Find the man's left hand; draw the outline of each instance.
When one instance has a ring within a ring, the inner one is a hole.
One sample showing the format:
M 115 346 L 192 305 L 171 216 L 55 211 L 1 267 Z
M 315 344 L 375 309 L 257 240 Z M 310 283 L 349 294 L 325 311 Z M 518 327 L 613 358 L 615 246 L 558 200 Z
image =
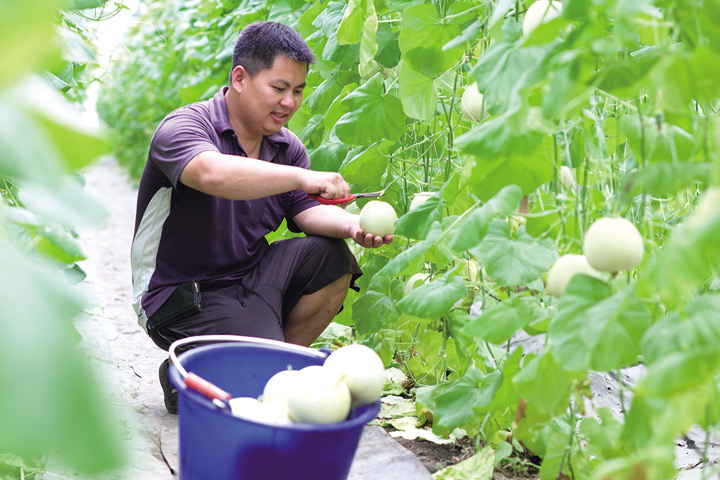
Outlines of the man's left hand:
M 366 233 L 362 230 L 358 230 L 353 237 L 353 240 L 359 245 L 366 248 L 378 248 L 385 244 L 390 244 L 393 240 L 393 235 L 387 235 L 386 237 L 376 236 L 370 233 Z

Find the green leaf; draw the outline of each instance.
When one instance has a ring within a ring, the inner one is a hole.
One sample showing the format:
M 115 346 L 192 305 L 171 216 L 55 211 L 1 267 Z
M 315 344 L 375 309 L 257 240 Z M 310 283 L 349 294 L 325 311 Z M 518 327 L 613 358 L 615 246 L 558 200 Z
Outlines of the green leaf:
M 85 9 L 102 7 L 109 0 L 68 0 L 64 8 L 69 9 L 76 9 L 80 10 Z
M 553 179 L 554 166 L 552 160 L 553 142 L 550 136 L 528 123 L 532 121 L 526 110 L 518 110 L 513 113 L 488 120 L 459 137 L 456 142 L 461 151 L 477 158 L 472 169 L 470 182 L 473 190 L 480 199 L 487 200 L 507 185 L 515 184 L 521 188 L 524 194 L 530 194 L 541 185 Z
M 457 276 L 451 277 L 443 276 L 416 288 L 398 302 L 397 307 L 405 313 L 419 317 L 431 319 L 438 318 L 447 313 L 458 300 L 464 297 L 467 293 L 467 289 L 463 280 Z
M 409 211 L 400 217 L 396 223 L 396 233 L 414 239 L 425 239 L 434 223 L 441 221 L 443 205 L 442 195 L 435 195 L 419 206 Z
M 652 46 L 648 46 L 630 54 L 627 59 L 620 60 L 612 64 L 601 69 L 597 76 L 589 82 L 604 91 L 619 97 L 632 96 L 637 95 L 637 91 L 640 86 L 645 84 L 645 78 L 647 74 L 664 54 L 666 50 Z
M 443 50 L 449 50 L 456 47 L 465 45 L 467 43 L 472 44 L 480 35 L 481 29 L 482 31 L 483 21 L 477 20 L 471 24 L 463 30 L 461 35 L 455 38 L 443 46 Z
M 626 418 L 622 438 L 639 447 L 647 445 L 670 444 L 695 425 L 705 426 L 716 424 L 720 411 L 720 396 L 715 378 L 704 376 L 704 381 L 689 388 L 671 393 L 663 388 L 635 391 L 632 404 Z M 670 371 L 665 371 L 654 374 L 650 384 L 644 384 L 651 387 L 657 386 Z M 682 379 L 666 378 L 675 382 Z M 679 387 L 676 382 L 672 387 Z
M 709 163 L 692 163 L 688 162 L 668 163 L 664 162 L 646 165 L 641 169 L 630 172 L 623 178 L 620 191 L 625 202 L 630 202 L 638 193 L 646 193 L 653 196 L 662 197 L 671 196 L 685 188 L 690 187 L 695 183 L 703 182 L 710 177 L 713 165 Z
M 522 90 L 545 79 L 543 60 L 546 53 L 546 47 L 536 47 L 518 48 L 514 43 L 500 42 L 494 42 L 480 57 L 470 73 L 477 83 L 479 91 L 484 94 L 488 107 L 489 112 L 493 113 L 506 111 L 518 95 L 522 95 Z
M 349 112 L 343 115 L 335 125 L 335 132 L 340 140 L 351 145 L 368 145 L 384 139 L 395 141 L 401 137 L 405 128 L 405 117 L 400 100 L 390 93 L 383 94 L 383 76 L 377 75 L 343 99 L 343 104 L 347 105 Z
M 636 392 L 644 395 L 665 396 L 683 392 L 702 384 L 710 379 L 714 378 L 720 368 L 720 357 L 717 346 L 712 346 L 687 352 L 677 351 L 671 352 L 651 365 L 643 377 L 636 386 Z
M 386 171 L 389 163 L 387 157 L 379 152 L 375 146 L 371 146 L 353 155 L 354 151 L 349 153 L 340 167 L 339 171 L 345 180 L 350 184 L 352 191 L 357 193 L 362 192 L 378 191 L 381 187 L 380 182 Z
M 441 333 L 432 329 L 426 329 L 419 333 L 421 339 L 412 345 L 417 354 L 410 356 L 406 363 L 407 368 L 411 371 L 414 378 L 420 384 L 437 384 L 445 379 L 448 369 L 451 369 L 458 364 L 457 355 L 455 352 L 455 340 L 451 338 L 447 338 Z M 423 327 L 423 323 L 418 324 L 414 322 L 413 323 Z
M 346 6 L 346 2 L 340 1 L 332 1 L 323 9 L 317 14 L 316 18 L 312 21 L 312 25 L 320 29 L 327 38 L 331 37 L 331 35 L 335 34 L 338 27 L 344 16 L 343 11 Z
M 569 388 L 572 378 L 569 372 L 562 367 L 554 357 L 550 349 L 545 349 L 536 357 L 532 358 L 514 378 L 513 382 L 519 395 L 527 401 L 535 406 L 543 413 L 560 413 L 564 412 L 569 401 Z
M 513 337 L 517 330 L 524 328 L 532 322 L 546 316 L 545 309 L 541 306 L 539 298 L 514 296 L 486 310 L 479 316 L 470 322 L 463 328 L 463 332 L 479 340 L 483 340 L 495 344 L 501 344 Z
M 338 43 L 341 45 L 348 45 L 360 42 L 363 29 L 368 0 L 349 0 L 344 15 L 337 32 Z
M 628 139 L 638 161 L 651 162 L 666 162 L 679 163 L 691 160 L 699 147 L 690 133 L 676 126 L 667 124 L 658 125 L 655 121 L 645 120 L 642 124 L 639 115 L 631 115 L 620 118 L 620 130 Z
M 442 233 L 442 228 L 437 221 L 431 227 L 425 239 L 421 241 L 399 254 L 377 273 L 385 276 L 396 276 L 405 273 L 413 273 L 417 271 L 417 265 L 421 262 L 423 257 L 439 238 Z M 413 270 L 410 272 L 407 270 Z
M 305 99 L 304 104 L 307 107 L 314 113 L 326 113 L 333 101 L 340 95 L 342 88 L 338 80 L 340 76 L 337 74 L 333 74 L 314 89 L 312 93 Z
M 670 238 L 646 268 L 639 272 L 638 291 L 640 295 L 658 297 L 668 308 L 673 308 L 679 303 L 692 296 L 699 286 L 711 277 L 720 263 L 720 245 L 717 240 L 720 236 L 720 190 L 714 187 L 707 190 L 701 198 L 697 210 L 692 213 L 685 224 L 673 231 Z
M 385 326 L 392 324 L 400 315 L 393 299 L 386 293 L 374 291 L 368 291 L 359 297 L 352 305 L 353 313 L 353 321 L 359 334 L 366 335 L 376 332 Z
M 407 116 L 421 120 L 428 121 L 432 118 L 437 109 L 438 96 L 435 89 L 434 83 L 434 79 L 415 69 L 410 62 L 404 60 L 401 64 L 399 74 L 399 88 L 400 96 L 404 111 Z
M 675 457 L 672 446 L 652 446 L 637 451 L 632 454 L 609 460 L 601 464 L 594 469 L 591 480 L 599 480 L 611 478 L 615 480 L 637 480 L 639 471 L 647 479 L 673 479 L 677 473 L 673 461 Z
M 434 480 L 492 480 L 494 469 L 495 452 L 491 446 L 486 446 L 477 453 L 467 459 L 438 471 L 433 474 Z
M 83 189 L 83 185 L 74 177 L 62 176 L 55 179 L 55 187 L 51 189 L 44 185 L 39 185 L 32 183 L 21 183 L 18 195 L 25 208 L 57 224 L 78 227 L 93 227 L 98 225 L 107 218 L 107 211 L 103 203 L 96 197 Z
M 603 458 L 610 458 L 621 456 L 623 451 L 620 442 L 620 436 L 622 432 L 623 426 L 614 416 L 610 408 L 606 407 L 601 407 L 594 410 L 600 421 L 592 417 L 586 417 L 581 420 L 579 424 L 579 432 L 588 442 L 588 448 L 600 452 Z
M 36 183 L 40 183 L 50 188 L 54 186 L 58 177 L 62 175 L 62 161 L 59 157 L 57 150 L 47 141 L 37 141 L 36 139 L 45 137 L 38 123 L 17 107 L 6 102 L 0 96 L 0 149 L 4 152 L 0 157 L 0 174 L 11 177 L 18 181 L 31 180 Z
M 644 304 L 639 302 L 631 287 L 610 295 L 610 287 L 600 280 L 583 275 L 576 275 L 557 304 L 558 313 L 550 324 L 548 334 L 548 346 L 552 348 L 555 356 L 566 368 L 573 370 L 584 370 L 607 371 L 622 368 L 635 362 L 639 353 L 640 340 L 651 322 L 650 312 Z
M 494 219 L 490 224 L 489 230 L 480 244 L 470 249 L 470 253 L 483 263 L 489 276 L 500 285 L 506 286 L 525 285 L 537 279 L 548 270 L 557 257 L 551 239 L 536 239 L 527 234 L 524 226 L 520 226 L 511 238 L 510 226 L 507 221 L 500 219 Z
M 57 452 L 73 468 L 90 474 L 121 466 L 123 451 L 116 426 L 112 423 L 105 402 L 86 361 L 76 349 L 77 335 L 70 321 L 79 313 L 83 305 L 79 292 L 58 282 L 55 269 L 20 257 L 5 244 L 0 242 L 0 263 L 8 274 L 0 277 L 0 324 L 4 333 L 0 338 L 0 382 L 6 388 L 0 389 L 0 425 L 0 451 L 32 451 L 47 450 Z
M 677 311 L 671 313 L 662 318 L 648 329 L 641 342 L 641 350 L 646 364 L 652 364 L 676 352 L 689 352 L 716 348 L 720 355 L 720 326 L 715 319 L 715 312 L 720 311 L 720 294 L 711 294 L 692 299 L 685 308 L 686 318 L 682 318 Z
M 496 371 L 486 376 L 480 369 L 470 368 L 462 378 L 453 382 L 447 382 L 430 388 L 418 390 L 418 402 L 431 408 L 436 423 L 440 426 L 450 428 L 462 428 L 471 422 L 474 416 L 473 407 L 487 407 L 492 401 L 494 395 L 502 382 L 502 374 Z
M 517 209 L 523 192 L 515 185 L 509 185 L 504 187 L 481 207 L 470 214 L 467 219 L 452 235 L 451 248 L 457 251 L 463 251 L 468 250 L 480 244 L 489 229 L 490 223 L 497 215 L 508 215 Z
M 410 61 L 417 70 L 432 78 L 438 78 L 462 57 L 464 47 L 460 46 L 447 50 L 443 50 L 444 46 L 456 37 L 461 35 L 466 23 L 475 20 L 471 14 L 462 15 L 461 13 L 468 8 L 469 4 L 464 2 L 454 2 L 448 10 L 448 18 L 440 18 L 434 5 L 419 5 L 406 8 L 403 17 L 403 25 L 399 38 L 399 46 L 404 57 Z
M 13 83 L 26 73 L 53 65 L 60 65 L 59 42 L 53 41 L 56 34 L 53 27 L 55 15 L 63 2 L 57 0 L 29 0 L 21 2 L 4 1 L 2 5 L 3 13 L 0 17 L 0 30 L 2 34 L 0 41 L 0 64 L 4 65 L 0 73 L 0 87 L 5 87 Z
M 383 23 L 378 25 L 376 37 L 378 49 L 375 59 L 381 66 L 388 68 L 393 68 L 398 64 L 401 58 L 397 35 L 393 31 L 392 27 L 387 23 Z
M 368 65 L 373 59 L 378 50 L 376 35 L 378 24 L 378 20 L 373 1 L 371 0 L 350 0 L 346 9 L 344 17 L 338 29 L 337 38 L 340 45 L 360 44 L 359 58 L 361 71 L 365 71 Z
M 704 46 L 699 46 L 689 51 L 682 46 L 671 52 L 663 51 L 663 57 L 649 75 L 650 80 L 648 84 L 656 95 L 662 95 L 663 102 L 662 106 L 665 111 L 684 115 L 688 113 L 692 100 L 696 100 L 705 108 L 716 101 L 720 95 L 720 88 L 714 79 L 720 78 L 720 54 Z
M 348 154 L 349 147 L 342 142 L 336 139 L 332 139 L 324 143 L 310 153 L 310 169 L 317 171 L 336 172 L 340 170 L 342 164 Z

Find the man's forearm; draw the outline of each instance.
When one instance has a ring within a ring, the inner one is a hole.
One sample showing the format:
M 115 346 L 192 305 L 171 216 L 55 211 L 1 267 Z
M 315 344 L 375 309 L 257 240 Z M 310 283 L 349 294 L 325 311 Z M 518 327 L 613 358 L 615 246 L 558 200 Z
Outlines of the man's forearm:
M 339 207 L 326 205 L 320 205 L 310 208 L 302 212 L 293 218 L 295 222 L 306 235 L 321 235 L 336 238 L 352 238 L 355 231 L 359 226 L 358 216 L 350 213 Z
M 259 198 L 298 189 L 301 185 L 301 176 L 306 170 L 299 167 L 276 164 L 260 160 L 237 156 L 227 155 L 211 151 L 207 151 L 198 155 L 190 161 L 181 174 L 180 181 L 187 186 L 211 195 L 234 200 L 247 200 Z

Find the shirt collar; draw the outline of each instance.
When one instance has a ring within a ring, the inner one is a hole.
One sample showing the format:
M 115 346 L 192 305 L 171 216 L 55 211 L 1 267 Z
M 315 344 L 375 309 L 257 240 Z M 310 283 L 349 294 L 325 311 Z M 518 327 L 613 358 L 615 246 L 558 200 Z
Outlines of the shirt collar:
M 229 118 L 225 96 L 229 86 L 223 86 L 212 98 L 209 102 L 211 113 L 211 122 L 218 135 L 221 135 L 227 131 L 233 131 Z M 290 145 L 290 138 L 284 126 L 280 131 L 268 136 L 264 136 L 265 139 L 276 145 L 281 144 Z

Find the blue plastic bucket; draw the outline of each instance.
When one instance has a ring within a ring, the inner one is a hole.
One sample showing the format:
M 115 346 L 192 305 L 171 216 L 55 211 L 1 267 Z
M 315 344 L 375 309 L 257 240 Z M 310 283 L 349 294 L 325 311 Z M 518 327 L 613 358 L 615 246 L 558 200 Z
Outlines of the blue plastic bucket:
M 379 411 L 380 401 L 355 409 L 347 420 L 331 424 L 293 424 L 286 426 L 269 425 L 234 416 L 230 411 L 219 407 L 206 397 L 186 387 L 179 369 L 171 362 L 169 373 L 171 382 L 178 392 L 179 455 L 181 480 L 271 480 L 292 479 L 339 480 L 347 478 L 364 425 L 373 420 Z M 326 355 L 320 351 L 293 346 L 251 343 L 224 343 L 201 346 L 180 355 L 178 361 L 187 372 L 191 372 L 227 391 L 233 397 L 259 397 L 268 379 L 276 373 L 289 367 L 296 370 L 311 365 L 323 365 Z

